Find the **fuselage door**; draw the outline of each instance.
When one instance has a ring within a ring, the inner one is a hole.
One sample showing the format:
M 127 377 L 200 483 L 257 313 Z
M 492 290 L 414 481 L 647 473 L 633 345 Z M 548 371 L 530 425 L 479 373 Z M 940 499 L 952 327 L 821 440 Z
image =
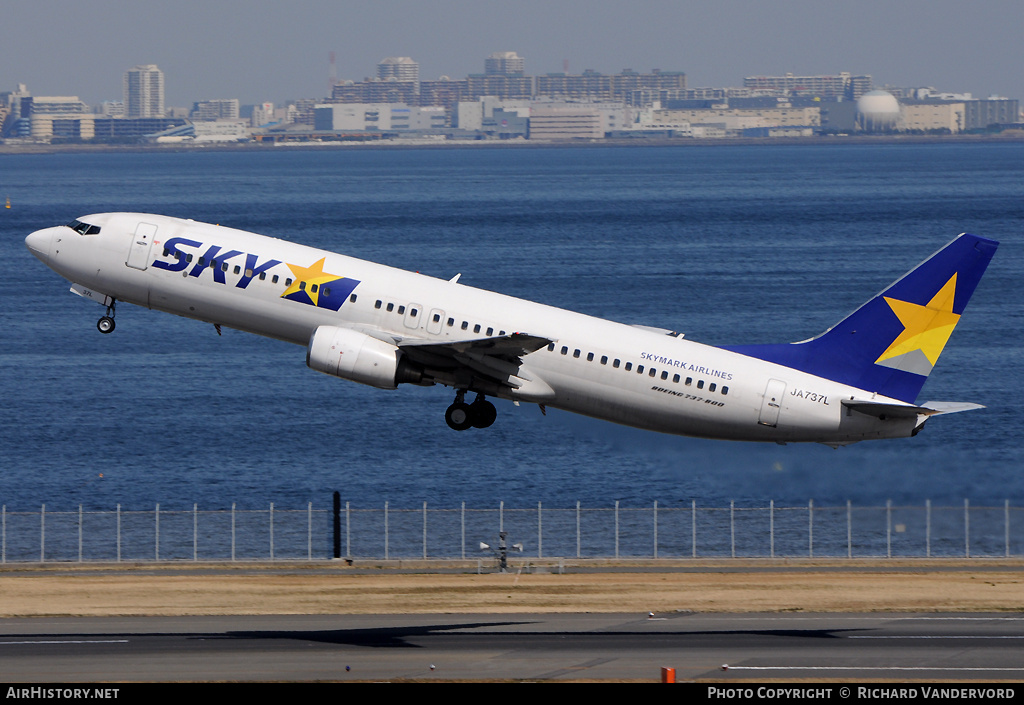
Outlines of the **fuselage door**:
M 149 255 L 152 244 L 157 231 L 157 226 L 153 224 L 139 222 L 134 233 L 126 262 L 127 266 L 142 270 L 146 270 L 148 266 Z
M 441 333 L 445 315 L 445 311 L 438 309 L 434 309 L 430 312 L 427 324 L 427 330 L 429 334 L 437 335 Z
M 415 303 L 410 303 L 407 307 L 404 321 L 406 328 L 417 329 L 420 327 L 420 322 L 423 317 L 423 309 L 422 305 Z
M 759 416 L 758 423 L 762 425 L 773 427 L 777 426 L 782 403 L 783 396 L 786 388 L 786 383 L 780 380 L 772 379 L 768 382 L 764 395 Z

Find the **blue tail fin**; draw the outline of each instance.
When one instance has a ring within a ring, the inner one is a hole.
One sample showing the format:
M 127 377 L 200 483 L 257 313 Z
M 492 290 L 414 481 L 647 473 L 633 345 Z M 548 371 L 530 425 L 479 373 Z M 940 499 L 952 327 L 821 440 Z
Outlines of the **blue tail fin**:
M 999 242 L 967 234 L 962 234 L 826 332 L 808 341 L 786 345 L 731 346 L 727 349 L 907 402 L 914 402 L 994 254 Z

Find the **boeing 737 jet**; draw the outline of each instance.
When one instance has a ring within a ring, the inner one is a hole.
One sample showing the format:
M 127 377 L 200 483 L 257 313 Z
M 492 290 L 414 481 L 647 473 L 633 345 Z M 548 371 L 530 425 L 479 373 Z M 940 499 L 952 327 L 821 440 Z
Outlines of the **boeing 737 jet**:
M 487 397 L 537 404 L 659 432 L 717 439 L 785 442 L 821 442 L 835 447 L 863 440 L 915 436 L 931 416 L 981 407 L 977 403 L 915 402 L 999 243 L 964 233 L 833 327 L 813 339 L 791 344 L 714 347 L 690 341 L 674 331 L 617 323 L 462 285 L 457 279 L 438 279 L 231 228 L 151 214 L 106 213 L 80 217 L 69 224 L 35 231 L 25 239 L 30 252 L 72 283 L 71 290 L 107 308 L 97 325 L 102 334 L 114 331 L 115 304 L 125 302 L 306 346 L 306 365 L 317 371 L 386 390 L 402 384 L 448 386 L 456 394 L 444 417 L 452 429 L 486 428 L 496 420 L 496 409 Z

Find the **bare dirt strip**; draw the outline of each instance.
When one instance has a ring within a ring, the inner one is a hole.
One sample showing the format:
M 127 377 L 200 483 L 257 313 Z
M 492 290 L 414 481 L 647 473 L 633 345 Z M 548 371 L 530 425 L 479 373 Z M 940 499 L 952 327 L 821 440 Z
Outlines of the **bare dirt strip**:
M 579 561 L 559 567 L 512 566 L 509 573 L 477 573 L 476 565 L 395 563 L 374 568 L 326 562 L 294 564 L 61 564 L 0 566 L 0 616 L 235 615 L 281 614 L 408 613 L 651 612 L 693 611 L 704 612 L 1009 612 L 1024 611 L 1024 559 L 799 561 L 795 560 L 660 561 L 629 565 Z

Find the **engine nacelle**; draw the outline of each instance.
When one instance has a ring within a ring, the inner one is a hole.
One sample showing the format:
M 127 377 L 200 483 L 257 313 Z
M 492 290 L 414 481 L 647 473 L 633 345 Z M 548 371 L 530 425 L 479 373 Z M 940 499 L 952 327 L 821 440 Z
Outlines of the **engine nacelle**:
M 422 372 L 411 367 L 403 358 L 397 347 L 354 330 L 330 326 L 319 326 L 311 337 L 307 349 L 307 365 L 314 370 L 382 389 L 396 389 L 399 382 L 419 383 L 422 379 Z

